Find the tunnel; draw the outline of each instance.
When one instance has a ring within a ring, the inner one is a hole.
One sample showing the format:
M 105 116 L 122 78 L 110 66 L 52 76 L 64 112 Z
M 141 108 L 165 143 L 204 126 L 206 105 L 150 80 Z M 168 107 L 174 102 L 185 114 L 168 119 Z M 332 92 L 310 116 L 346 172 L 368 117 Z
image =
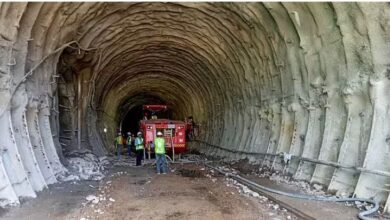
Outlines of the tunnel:
M 165 104 L 170 108 L 169 118 L 181 120 L 191 115 L 198 125 L 200 131 L 195 140 L 189 144 L 205 154 L 234 161 L 244 159 L 261 167 L 272 167 L 276 170 L 283 170 L 281 155 L 293 156 L 287 171 L 296 179 L 321 184 L 336 195 L 345 194 L 380 201 L 389 212 L 390 149 L 390 5 L 386 3 L 304 3 L 282 2 L 230 3 L 108 3 L 104 2 L 74 3 L 4 3 L 0 3 L 0 89 L 0 150 L 0 205 L 19 204 L 20 198 L 37 196 L 39 192 L 60 180 L 56 176 L 66 171 L 67 162 L 63 152 L 79 149 L 87 149 L 100 156 L 113 152 L 113 141 L 118 130 L 136 132 L 138 120 L 142 117 L 142 106 L 148 104 Z

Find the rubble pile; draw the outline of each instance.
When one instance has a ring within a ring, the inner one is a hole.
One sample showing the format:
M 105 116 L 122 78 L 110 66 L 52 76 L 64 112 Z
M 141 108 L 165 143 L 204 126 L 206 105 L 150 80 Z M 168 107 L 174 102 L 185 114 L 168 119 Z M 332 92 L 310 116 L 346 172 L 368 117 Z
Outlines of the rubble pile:
M 260 203 L 261 203 L 268 207 L 271 211 L 268 213 L 269 217 L 276 215 L 276 213 L 283 213 L 286 219 L 295 219 L 286 209 L 281 207 L 277 204 L 267 198 L 252 190 L 247 186 L 240 183 L 238 181 L 226 176 L 224 180 L 225 185 L 229 187 L 235 188 L 238 192 L 240 194 L 247 197 L 252 197 L 258 199 Z M 218 166 L 217 168 L 222 171 L 234 174 L 239 174 L 239 172 L 233 168 L 227 166 L 221 165 L 223 166 Z M 214 177 L 217 172 L 212 169 L 208 171 L 211 172 L 205 176 L 210 179 L 214 184 L 217 180 L 218 179 Z M 230 193 L 234 194 L 234 191 Z
M 326 193 L 322 185 L 318 184 L 315 183 L 311 185 L 311 184 L 305 181 L 300 180 L 296 180 L 289 176 L 278 171 L 271 172 L 268 168 L 259 168 L 258 172 L 255 172 L 254 175 L 255 175 L 262 178 L 267 178 L 277 183 L 278 184 L 288 184 L 289 186 L 293 186 L 298 190 L 306 194 L 314 195 L 318 196 L 322 196 L 326 195 Z
M 247 196 L 251 196 L 256 198 L 260 198 L 264 202 L 268 200 L 268 198 L 263 196 L 260 196 L 259 193 L 253 191 L 246 186 L 233 179 L 229 178 L 226 178 L 225 181 L 226 186 L 231 187 L 233 187 L 237 189 L 239 193 L 244 195 Z
M 299 180 L 295 180 L 288 176 L 284 175 L 280 173 L 274 172 L 276 173 L 272 173 L 268 178 L 273 181 L 279 183 L 283 183 L 288 184 L 294 186 L 300 190 L 301 191 L 307 194 L 321 196 L 326 195 L 326 193 L 327 192 L 323 191 L 323 186 L 319 184 L 314 184 L 310 185 L 310 183 L 303 181 Z
M 115 166 L 130 167 L 134 167 L 136 162 L 135 163 L 135 158 L 130 158 L 128 159 L 118 160 L 112 159 L 114 160 L 113 165 Z
M 105 177 L 104 172 L 110 164 L 110 162 L 108 158 L 104 156 L 102 157 L 98 157 L 89 150 L 83 150 L 81 151 L 76 151 L 66 152 L 65 156 L 68 162 L 68 171 L 69 171 L 67 176 L 63 176 L 60 180 L 65 181 L 90 180 L 94 180 L 99 181 Z
M 325 196 L 331 198 L 347 198 L 351 196 L 351 195 L 347 193 L 342 191 L 338 191 L 335 195 L 330 195 L 325 191 L 326 189 L 323 185 L 315 183 L 311 184 L 309 182 L 301 180 L 296 180 L 292 177 L 282 172 L 272 170 L 268 167 L 261 167 L 257 170 L 253 170 L 251 174 L 261 178 L 266 178 L 280 185 L 284 184 L 295 188 L 297 192 L 304 194 L 312 195 L 317 196 Z M 354 206 L 361 210 L 367 210 L 371 209 L 374 205 L 363 202 L 345 202 L 345 206 Z M 234 180 L 230 179 L 229 181 L 233 181 L 233 184 L 230 183 L 232 185 L 239 190 L 240 193 L 248 195 L 252 194 L 250 189 L 245 186 L 239 186 L 243 185 Z M 218 169 L 235 174 L 239 174 L 239 172 L 232 168 L 225 166 L 219 166 Z M 256 198 L 256 196 L 251 195 Z M 229 183 L 227 185 L 229 186 Z

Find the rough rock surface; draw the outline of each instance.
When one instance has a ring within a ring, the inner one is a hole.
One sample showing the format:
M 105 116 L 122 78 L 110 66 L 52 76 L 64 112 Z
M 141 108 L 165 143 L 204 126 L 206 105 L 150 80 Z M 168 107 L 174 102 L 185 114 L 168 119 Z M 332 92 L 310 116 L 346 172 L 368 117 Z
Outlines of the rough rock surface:
M 104 178 L 104 171 L 110 163 L 107 157 L 98 157 L 94 154 L 87 150 L 82 151 L 72 151 L 65 154 L 68 166 L 67 165 L 68 172 L 66 176 L 58 177 L 60 181 L 64 181 L 85 180 L 94 180 L 98 181 Z
M 373 197 L 386 203 L 388 197 L 390 138 L 390 7 L 388 3 L 83 3 L 5 3 L 0 3 L 0 120 L 0 205 L 19 204 L 19 197 L 36 197 L 36 192 L 59 180 L 55 176 L 65 171 L 62 150 L 88 149 L 100 156 L 112 149 L 112 141 L 119 123 L 128 110 L 148 102 L 164 102 L 169 104 L 176 119 L 191 115 L 201 125 L 198 139 L 202 141 L 202 151 L 208 154 L 221 156 L 230 160 L 247 159 L 259 165 L 289 172 L 294 178 L 320 184 L 330 190 L 366 198 Z M 287 167 L 281 159 L 275 155 L 283 152 L 293 155 Z M 295 158 L 315 159 L 314 163 Z

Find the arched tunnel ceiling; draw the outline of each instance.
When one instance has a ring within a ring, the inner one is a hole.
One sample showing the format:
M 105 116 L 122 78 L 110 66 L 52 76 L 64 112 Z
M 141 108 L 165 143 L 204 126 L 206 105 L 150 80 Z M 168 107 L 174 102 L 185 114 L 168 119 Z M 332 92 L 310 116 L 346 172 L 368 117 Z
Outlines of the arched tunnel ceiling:
M 19 196 L 36 196 L 35 192 L 57 181 L 56 174 L 64 172 L 62 151 L 77 148 L 89 148 L 99 155 L 107 152 L 126 108 L 143 104 L 156 98 L 169 104 L 178 120 L 192 114 L 201 127 L 198 146 L 203 152 L 233 160 L 247 158 L 252 162 L 278 170 L 283 168 L 280 158 L 275 156 L 284 152 L 298 158 L 289 165 L 288 170 L 295 178 L 326 185 L 330 191 L 386 201 L 389 193 L 382 187 L 389 181 L 390 165 L 387 158 L 390 153 L 390 88 L 390 7 L 388 3 L 124 3 L 101 3 L 1 3 L 0 8 L 0 89 L 1 123 L 0 132 L 5 138 L 0 141 L 0 147 L 6 150 L 0 161 L 1 184 L 0 197 L 5 204 L 18 203 Z M 102 136 L 102 128 L 108 128 L 108 135 Z

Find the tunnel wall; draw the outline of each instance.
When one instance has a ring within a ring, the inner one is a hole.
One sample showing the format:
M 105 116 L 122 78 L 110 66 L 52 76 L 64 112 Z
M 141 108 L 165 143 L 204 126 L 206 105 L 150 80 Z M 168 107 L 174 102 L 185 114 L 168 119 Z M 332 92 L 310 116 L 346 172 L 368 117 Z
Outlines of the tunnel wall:
M 373 197 L 384 202 L 388 200 L 388 190 L 385 184 L 389 182 L 390 122 L 390 5 L 386 3 L 176 3 L 1 3 L 0 8 L 0 133 L 3 137 L 0 142 L 0 205 L 19 204 L 19 197 L 35 197 L 37 192 L 58 180 L 58 176 L 66 171 L 66 160 L 62 155 L 62 150 L 89 149 L 102 156 L 110 149 L 123 112 L 118 110 L 141 92 L 161 98 L 171 105 L 178 120 L 192 114 L 200 127 L 201 148 L 205 153 L 235 160 L 247 158 L 252 162 L 278 170 L 284 169 L 284 165 L 276 155 L 283 152 L 305 160 L 292 160 L 287 170 L 294 178 L 322 184 L 335 193 L 368 198 Z M 138 98 L 132 105 L 147 104 Z

